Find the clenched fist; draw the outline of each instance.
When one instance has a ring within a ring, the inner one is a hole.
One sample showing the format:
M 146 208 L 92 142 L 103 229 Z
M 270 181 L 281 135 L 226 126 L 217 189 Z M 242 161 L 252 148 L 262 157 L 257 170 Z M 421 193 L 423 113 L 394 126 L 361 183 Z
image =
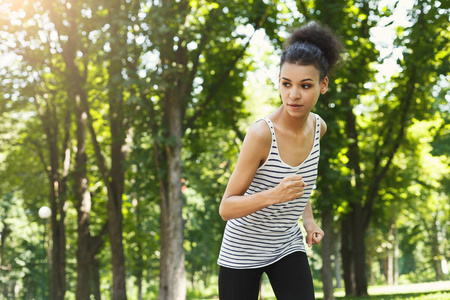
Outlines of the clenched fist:
M 276 192 L 278 196 L 278 203 L 288 202 L 294 200 L 303 196 L 304 189 L 306 185 L 301 175 L 293 175 L 284 178 L 275 188 Z

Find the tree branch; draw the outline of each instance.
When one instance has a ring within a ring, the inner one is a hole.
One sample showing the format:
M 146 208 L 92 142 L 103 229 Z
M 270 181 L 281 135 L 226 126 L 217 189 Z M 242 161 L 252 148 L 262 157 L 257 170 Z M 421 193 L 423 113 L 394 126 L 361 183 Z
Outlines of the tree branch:
M 403 139 L 406 127 L 407 119 L 413 99 L 414 93 L 414 89 L 409 89 L 409 91 L 401 101 L 404 105 L 401 109 L 400 127 L 396 137 L 389 152 L 387 157 L 387 161 L 378 174 L 376 173 L 376 169 L 374 169 L 374 177 L 368 191 L 366 204 L 364 207 L 363 215 L 364 214 L 363 220 L 364 224 L 363 225 L 365 229 L 369 226 L 371 212 L 376 198 L 378 194 L 379 187 L 382 180 L 386 175 L 392 163 L 393 159 L 399 148 Z M 410 77 L 410 82 L 416 82 L 416 66 L 413 66 L 412 74 Z M 387 142 L 385 142 L 381 148 L 387 148 Z M 379 157 L 377 161 L 382 161 Z
M 254 31 L 245 45 L 232 61 L 228 64 L 229 66 L 222 74 L 216 84 L 211 89 L 209 94 L 203 103 L 198 105 L 196 111 L 192 117 L 187 121 L 183 127 L 183 135 L 187 128 L 192 128 L 197 119 L 204 113 L 205 109 L 211 102 L 220 88 L 226 81 L 228 79 L 231 72 L 235 67 L 237 63 L 244 55 L 246 51 L 249 46 L 252 39 L 257 30 L 261 28 L 268 16 L 269 12 L 269 7 L 267 7 L 266 11 L 260 18 L 257 22 L 254 28 Z
M 93 126 L 93 120 L 90 111 L 89 104 L 85 96 L 85 95 L 80 96 L 84 110 L 86 113 L 88 122 L 87 123 L 93 145 L 96 158 L 102 177 L 106 186 L 108 190 L 108 194 L 112 193 L 111 185 L 109 179 L 109 172 L 106 166 L 105 160 L 102 154 L 95 130 Z
M 103 225 L 101 230 L 96 236 L 92 237 L 90 237 L 90 252 L 91 256 L 94 256 L 99 250 L 102 246 L 104 242 L 103 237 L 108 231 L 108 219 Z
M 299 8 L 300 12 L 305 18 L 308 22 L 310 18 L 310 17 L 306 6 L 304 2 L 302 0 L 298 0 L 297 3 L 297 8 Z

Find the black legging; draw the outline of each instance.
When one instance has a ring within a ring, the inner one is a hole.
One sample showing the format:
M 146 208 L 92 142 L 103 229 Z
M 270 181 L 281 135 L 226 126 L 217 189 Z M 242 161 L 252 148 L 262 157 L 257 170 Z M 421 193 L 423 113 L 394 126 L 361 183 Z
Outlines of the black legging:
M 220 266 L 219 275 L 219 300 L 258 300 L 261 276 L 265 272 L 269 279 L 277 300 L 311 300 L 315 299 L 311 273 L 306 253 L 302 252 L 294 252 L 275 263 L 265 267 L 254 269 L 232 269 Z

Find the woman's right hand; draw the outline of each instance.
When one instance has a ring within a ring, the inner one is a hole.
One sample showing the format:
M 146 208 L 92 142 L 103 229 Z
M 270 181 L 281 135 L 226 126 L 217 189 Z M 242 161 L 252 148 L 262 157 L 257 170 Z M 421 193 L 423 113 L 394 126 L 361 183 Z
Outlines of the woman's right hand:
M 274 193 L 276 194 L 278 199 L 278 203 L 289 202 L 287 201 L 292 201 L 303 196 L 306 185 L 301 175 L 293 175 L 284 178 L 274 189 Z

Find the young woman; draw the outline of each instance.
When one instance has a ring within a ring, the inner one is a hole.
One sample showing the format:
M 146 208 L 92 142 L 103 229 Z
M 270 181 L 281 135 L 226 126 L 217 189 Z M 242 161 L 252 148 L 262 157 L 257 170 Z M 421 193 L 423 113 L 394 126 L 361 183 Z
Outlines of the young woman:
M 261 276 L 265 272 L 268 276 L 275 294 L 278 300 L 306 300 L 315 299 L 311 274 L 298 221 L 302 217 L 304 227 L 307 233 L 306 242 L 309 247 L 322 241 L 324 233 L 314 220 L 309 199 L 317 177 L 320 138 L 326 133 L 326 124 L 318 115 L 311 113 L 320 95 L 326 93 L 329 81 L 328 76 L 332 68 L 338 61 L 341 45 L 335 35 L 327 28 L 313 22 L 294 31 L 285 46 L 280 63 L 279 88 L 282 104 L 276 111 L 251 126 L 244 140 L 238 160 L 221 202 L 219 212 L 223 219 L 227 221 L 218 262 L 220 266 L 219 279 L 219 295 L 221 300 L 247 300 L 258 299 Z

